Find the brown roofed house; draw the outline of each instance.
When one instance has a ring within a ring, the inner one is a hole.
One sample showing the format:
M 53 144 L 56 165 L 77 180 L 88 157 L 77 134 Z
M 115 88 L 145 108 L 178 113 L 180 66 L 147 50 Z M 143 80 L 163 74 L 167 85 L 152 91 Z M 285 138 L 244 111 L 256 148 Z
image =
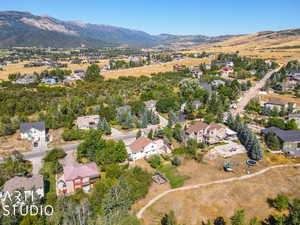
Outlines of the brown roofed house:
M 198 122 L 192 125 L 186 130 L 185 135 L 185 140 L 192 139 L 198 142 L 199 143 L 206 142 L 210 144 L 218 143 L 226 137 L 226 128 L 218 124 L 214 123 L 209 124 L 199 121 Z
M 142 136 L 141 136 L 128 146 L 127 147 L 127 151 L 130 159 L 132 160 L 136 160 L 147 157 L 151 155 L 157 154 L 161 153 L 159 151 L 158 144 L 154 141 L 153 141 L 146 137 Z

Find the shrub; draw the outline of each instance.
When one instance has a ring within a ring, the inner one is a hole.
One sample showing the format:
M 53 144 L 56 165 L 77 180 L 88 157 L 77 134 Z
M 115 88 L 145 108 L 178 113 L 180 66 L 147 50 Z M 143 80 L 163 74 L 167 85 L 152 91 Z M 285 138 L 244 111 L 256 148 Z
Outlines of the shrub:
M 148 160 L 149 164 L 150 162 L 151 167 L 156 168 L 160 166 L 161 164 L 161 159 L 159 155 L 155 155 L 151 156 Z
M 176 156 L 175 156 L 172 161 L 172 165 L 176 166 L 176 167 L 181 165 L 181 160 Z
M 278 210 L 281 211 L 287 209 L 289 206 L 289 200 L 287 196 L 285 195 L 283 195 L 279 194 L 272 202 L 272 206 Z
M 87 133 L 83 130 L 75 129 L 65 129 L 63 133 L 62 132 L 62 137 L 64 141 L 68 141 L 79 140 L 83 139 L 85 137 L 85 133 Z
M 44 159 L 45 162 L 52 162 L 65 157 L 66 155 L 66 154 L 63 149 L 58 148 L 54 148 L 56 149 L 51 150 L 46 156 Z

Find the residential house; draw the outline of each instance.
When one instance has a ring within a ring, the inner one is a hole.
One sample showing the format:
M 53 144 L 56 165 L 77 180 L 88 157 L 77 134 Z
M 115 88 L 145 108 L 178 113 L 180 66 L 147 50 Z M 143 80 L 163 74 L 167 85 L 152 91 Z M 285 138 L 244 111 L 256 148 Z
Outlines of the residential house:
M 176 72 L 182 71 L 186 69 L 187 67 L 184 65 L 175 64 L 174 66 L 173 64 L 173 70 Z
M 295 103 L 289 102 L 288 102 L 284 100 L 274 98 L 270 98 L 272 99 L 269 99 L 269 101 L 264 103 L 265 106 L 270 108 L 271 109 L 275 109 L 275 108 L 279 111 L 283 109 L 288 110 L 286 109 L 292 108 L 292 110 L 295 106 Z
M 118 107 L 117 110 L 118 113 L 129 112 L 131 111 L 131 106 L 129 105 L 123 105 L 125 106 Z
M 93 187 L 95 180 L 99 178 L 100 177 L 100 173 L 97 166 L 94 162 L 93 162 L 85 164 L 75 163 L 68 164 L 63 167 L 63 175 L 59 177 L 58 178 L 56 182 L 56 189 L 57 195 L 71 195 L 75 193 L 76 189 L 81 189 L 85 192 L 89 192 Z
M 0 195 L 2 199 L 8 191 L 11 195 L 14 191 L 23 190 L 24 192 L 26 197 L 27 196 L 32 196 L 33 191 L 41 198 L 45 197 L 44 196 L 44 183 L 43 176 L 39 175 L 34 175 L 31 177 L 24 177 L 16 176 L 7 181 L 6 180 Z
M 234 65 L 235 64 L 231 61 L 227 62 L 225 62 L 225 66 L 229 67 L 233 67 Z
M 209 144 L 214 144 L 219 142 L 223 140 L 227 136 L 226 132 L 226 128 L 220 125 L 214 123 L 208 124 L 201 121 L 199 121 L 189 127 L 185 132 L 185 141 L 189 140 L 187 139 L 192 139 L 198 142 L 199 143 L 205 142 Z
M 281 140 L 282 144 L 282 151 L 289 155 L 289 156 L 296 157 L 300 157 L 300 130 L 283 130 L 276 127 L 272 127 L 262 130 L 262 134 L 268 134 L 266 133 L 271 132 L 273 133 Z
M 203 71 L 199 69 L 194 69 L 190 71 L 194 78 L 195 77 L 196 78 L 200 78 L 201 75 L 203 75 Z
M 36 150 L 46 149 L 47 147 L 47 142 L 51 141 L 50 140 L 50 138 L 47 134 L 46 131 L 45 122 L 43 121 L 39 122 L 34 122 L 26 123 L 22 123 L 20 127 L 21 139 L 24 139 L 31 140 L 33 145 L 33 149 Z
M 294 80 L 290 79 L 288 80 L 280 83 L 280 85 L 281 91 L 285 92 L 292 91 L 295 89 L 298 84 L 298 82 Z
M 155 100 L 148 100 L 150 101 L 146 101 L 145 104 L 146 108 L 150 111 L 155 111 L 156 109 L 156 105 L 157 101 Z
M 212 69 L 211 68 L 211 63 L 206 63 L 205 65 L 205 69 L 208 70 Z
M 68 75 L 64 81 L 64 83 L 66 83 L 75 81 L 84 79 L 85 75 L 85 71 L 83 70 L 74 70 L 74 71 L 69 77 Z
M 299 129 L 300 127 L 300 114 L 293 113 L 295 114 L 289 114 L 288 120 L 289 119 L 290 120 L 294 119 Z
M 146 137 L 142 136 L 138 138 L 137 138 L 134 142 L 127 146 L 127 151 L 130 159 L 134 161 L 143 158 L 148 157 L 152 155 L 165 153 L 169 153 L 171 152 L 167 145 L 161 140 L 160 139 L 155 141 L 151 140 Z
M 288 73 L 289 76 L 300 76 L 300 69 L 295 69 L 297 70 L 290 70 Z
M 197 110 L 201 107 L 202 103 L 198 100 L 195 100 L 190 103 L 193 105 L 194 105 L 196 110 Z
M 207 131 L 208 126 L 209 126 L 208 124 L 201 121 L 199 121 L 189 127 L 185 132 L 185 136 L 186 142 L 188 139 L 192 139 L 198 142 L 199 143 L 201 143 L 205 141 L 205 135 Z
M 18 79 L 15 82 L 15 83 L 20 84 L 28 84 L 37 82 L 37 76 L 34 74 L 27 74 L 23 75 Z
M 42 78 L 40 83 L 47 84 L 57 84 L 58 83 L 58 79 L 55 77 L 46 77 Z
M 221 75 L 222 76 L 228 77 L 230 73 L 233 73 L 234 71 L 232 67 L 228 66 L 225 66 L 220 69 Z
M 97 129 L 98 124 L 100 120 L 100 116 L 98 115 L 90 115 L 86 116 L 82 116 L 77 118 L 75 122 L 75 124 L 78 128 L 79 129 L 86 130 L 93 129 Z
M 227 134 L 226 132 L 226 128 L 218 124 L 214 123 L 210 123 L 206 130 L 205 139 L 205 141 L 209 144 L 215 144 L 221 141 L 225 138 L 226 138 Z
M 213 80 L 211 83 L 212 87 L 213 86 L 225 85 L 225 81 L 221 80 Z

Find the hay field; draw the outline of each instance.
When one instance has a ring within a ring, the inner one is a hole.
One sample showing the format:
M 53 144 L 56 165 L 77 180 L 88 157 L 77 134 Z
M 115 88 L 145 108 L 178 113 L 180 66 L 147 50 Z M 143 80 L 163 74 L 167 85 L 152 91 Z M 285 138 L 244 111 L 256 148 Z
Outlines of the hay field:
M 219 43 L 217 43 L 195 47 L 191 52 L 197 52 L 202 51 L 219 53 L 224 52 L 233 53 L 238 51 L 242 55 L 252 57 L 274 60 L 280 63 L 285 63 L 291 60 L 295 59 L 300 60 L 300 48 L 282 49 L 277 49 L 281 47 L 294 46 L 300 46 L 300 36 L 292 36 L 276 37 L 271 39 L 266 37 L 265 35 L 261 35 L 258 33 L 237 37 L 235 37 Z
M 182 64 L 188 66 L 196 66 L 202 63 L 205 63 L 211 61 L 211 59 L 188 58 L 183 60 L 159 64 L 155 64 L 147 66 L 133 68 L 127 69 L 123 69 L 115 71 L 109 71 L 100 73 L 106 78 L 116 78 L 122 76 L 133 76 L 150 75 L 153 73 L 164 72 L 173 70 L 173 65 L 178 64 Z
M 127 69 L 122 69 L 114 71 L 100 72 L 106 78 L 116 78 L 122 76 L 134 76 L 149 75 L 153 73 L 171 71 L 173 70 L 173 64 L 183 64 L 187 66 L 195 66 L 201 63 L 209 62 L 212 59 L 205 59 L 190 58 L 182 60 L 170 62 L 161 64 L 155 64 L 147 66 L 133 68 Z M 29 62 L 23 62 L 18 64 L 10 64 L 4 67 L 4 71 L 0 71 L 0 80 L 7 80 L 9 74 L 18 72 L 23 74 L 27 73 L 40 72 L 47 69 L 53 69 L 46 66 L 41 67 L 37 67 L 25 68 L 24 65 Z M 86 70 L 89 64 L 69 64 L 66 69 L 76 70 L 77 69 L 82 69 Z M 102 66 L 108 63 L 108 60 L 101 60 L 97 65 Z
M 27 61 L 16 64 L 10 64 L 4 67 L 3 70 L 5 71 L 0 71 L 0 79 L 6 80 L 8 79 L 8 75 L 12 73 L 19 73 L 23 74 L 37 72 L 39 73 L 47 69 L 49 70 L 54 69 L 46 66 L 38 67 L 33 67 L 25 68 L 24 65 L 30 62 Z M 63 69 L 75 70 L 80 69 L 84 69 L 84 70 L 90 65 L 88 64 L 68 64 L 68 67 Z M 101 60 L 98 64 L 99 66 L 103 66 L 104 64 L 108 63 L 108 60 Z

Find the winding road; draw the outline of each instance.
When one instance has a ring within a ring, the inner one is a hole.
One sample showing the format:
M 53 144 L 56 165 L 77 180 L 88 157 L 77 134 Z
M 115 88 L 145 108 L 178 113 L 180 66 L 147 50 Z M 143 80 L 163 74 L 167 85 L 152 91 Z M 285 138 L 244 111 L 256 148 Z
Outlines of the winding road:
M 222 184 L 240 180 L 243 180 L 252 178 L 267 172 L 268 171 L 272 169 L 282 168 L 289 167 L 300 167 L 300 163 L 296 163 L 298 164 L 293 164 L 277 165 L 268 167 L 263 169 L 259 171 L 248 175 L 244 175 L 239 177 L 235 177 L 224 179 L 219 180 L 206 183 L 199 184 L 188 186 L 181 187 L 179 188 L 168 190 L 158 195 L 147 203 L 146 205 L 139 210 L 137 214 L 136 213 L 137 218 L 141 219 L 143 217 L 143 213 L 152 205 L 159 200 L 168 194 L 173 192 L 190 190 L 195 189 L 202 188 L 200 187 L 205 187 L 216 184 Z

